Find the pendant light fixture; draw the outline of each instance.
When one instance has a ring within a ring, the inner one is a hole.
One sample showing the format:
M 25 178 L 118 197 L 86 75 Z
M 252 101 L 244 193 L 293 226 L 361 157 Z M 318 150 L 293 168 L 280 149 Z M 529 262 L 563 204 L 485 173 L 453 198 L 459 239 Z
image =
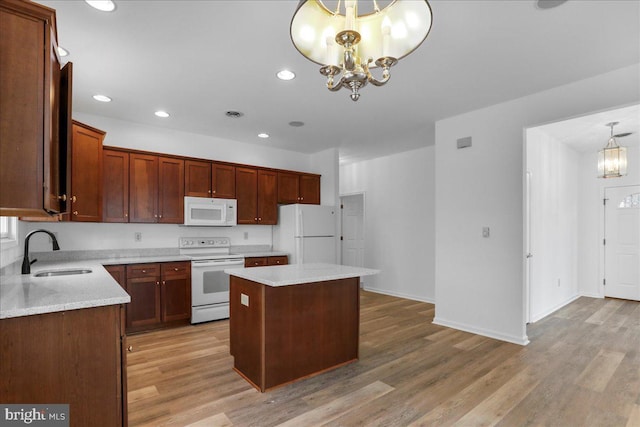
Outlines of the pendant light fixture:
M 612 122 L 605 125 L 611 128 L 610 137 L 606 145 L 598 154 L 598 178 L 608 178 L 619 177 L 627 175 L 627 163 L 626 148 L 619 146 L 614 137 L 612 128 L 620 122 Z
M 337 91 L 343 87 L 351 90 L 350 98 L 355 102 L 360 98 L 359 90 L 369 83 L 375 86 L 382 86 L 390 80 L 390 69 L 402 58 L 414 51 L 426 38 L 431 28 L 432 16 L 430 5 L 427 0 L 390 0 L 385 7 L 380 8 L 377 0 L 372 0 L 372 13 L 358 15 L 358 1 L 354 0 L 337 1 L 336 9 L 332 11 L 320 0 L 302 0 L 298 5 L 290 26 L 290 33 L 293 44 L 302 55 L 321 66 L 320 73 L 327 78 L 326 86 L 331 91 Z M 377 79 L 371 74 L 370 69 L 382 67 L 382 79 Z

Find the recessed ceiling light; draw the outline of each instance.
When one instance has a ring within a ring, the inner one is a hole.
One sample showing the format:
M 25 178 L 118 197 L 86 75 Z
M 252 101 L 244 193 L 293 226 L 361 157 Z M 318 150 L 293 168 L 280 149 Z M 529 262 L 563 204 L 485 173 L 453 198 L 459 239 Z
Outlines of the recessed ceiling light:
M 165 111 L 160 110 L 153 113 L 157 116 L 163 118 L 167 118 L 171 115 Z
M 93 96 L 93 99 L 100 102 L 111 102 L 112 100 L 111 98 L 105 95 L 97 94 Z
M 295 78 L 295 73 L 292 72 L 292 71 L 284 69 L 280 71 L 276 74 L 279 79 L 287 81 Z
M 60 46 L 58 46 L 57 49 L 58 53 L 61 57 L 65 57 L 69 55 L 69 51 L 68 51 L 64 48 Z
M 260 133 L 259 132 L 258 137 L 263 138 L 269 138 L 269 134 L 265 133 Z
M 109 12 L 113 11 L 116 7 L 115 3 L 111 0 L 85 0 L 85 2 L 94 8 L 100 10 L 100 11 Z

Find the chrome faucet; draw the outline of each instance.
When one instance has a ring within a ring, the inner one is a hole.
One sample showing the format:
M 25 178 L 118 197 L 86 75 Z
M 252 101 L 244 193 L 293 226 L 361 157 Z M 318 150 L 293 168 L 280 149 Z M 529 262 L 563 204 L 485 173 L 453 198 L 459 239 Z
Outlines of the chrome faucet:
M 38 260 L 36 259 L 30 261 L 28 256 L 29 252 L 29 240 L 32 235 L 36 233 L 42 232 L 48 234 L 51 238 L 54 251 L 60 250 L 57 240 L 54 234 L 47 230 L 41 229 L 40 229 L 29 232 L 25 238 L 24 251 L 24 256 L 22 266 L 22 274 L 30 274 L 30 265 Z

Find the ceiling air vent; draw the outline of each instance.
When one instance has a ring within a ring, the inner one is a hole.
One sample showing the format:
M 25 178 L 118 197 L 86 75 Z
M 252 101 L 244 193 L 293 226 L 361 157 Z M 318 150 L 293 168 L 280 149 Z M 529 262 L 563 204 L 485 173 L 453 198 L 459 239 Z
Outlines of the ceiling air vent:
M 243 116 L 243 113 L 236 111 L 230 110 L 225 113 L 226 116 L 232 118 L 239 118 Z

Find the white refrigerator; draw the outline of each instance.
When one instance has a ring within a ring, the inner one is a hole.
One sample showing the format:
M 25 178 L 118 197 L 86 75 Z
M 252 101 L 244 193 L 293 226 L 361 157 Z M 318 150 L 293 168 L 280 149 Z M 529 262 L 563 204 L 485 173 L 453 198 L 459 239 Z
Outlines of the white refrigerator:
M 336 254 L 336 230 L 337 222 L 336 210 L 333 206 L 309 205 L 294 204 L 279 206 L 279 214 L 278 223 L 273 230 L 273 249 L 289 253 L 289 264 L 318 263 L 337 263 Z

